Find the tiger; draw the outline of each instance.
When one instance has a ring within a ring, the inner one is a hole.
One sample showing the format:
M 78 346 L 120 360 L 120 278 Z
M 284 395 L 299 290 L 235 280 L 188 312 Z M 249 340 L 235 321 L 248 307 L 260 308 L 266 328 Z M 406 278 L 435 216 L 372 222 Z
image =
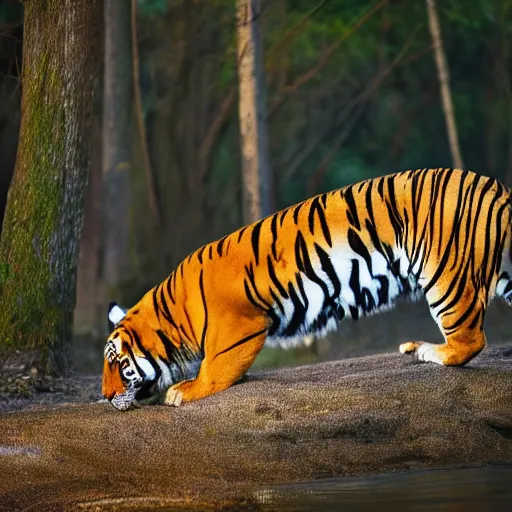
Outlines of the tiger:
M 463 170 L 439 168 L 409 170 L 360 182 L 304 200 L 199 248 L 184 259 L 165 280 L 150 290 L 127 313 L 114 303 L 108 315 L 114 327 L 105 345 L 102 393 L 117 410 L 126 410 L 142 399 L 160 394 L 165 405 L 178 406 L 225 390 L 242 378 L 266 342 L 270 346 L 290 344 L 309 335 L 322 336 L 346 317 L 357 319 L 392 307 L 400 296 L 424 297 L 445 341 L 441 345 L 414 340 L 400 344 L 399 353 L 414 355 L 419 361 L 451 366 L 465 365 L 485 347 L 484 318 L 489 302 L 497 296 L 512 304 L 512 260 L 511 193 L 499 180 Z

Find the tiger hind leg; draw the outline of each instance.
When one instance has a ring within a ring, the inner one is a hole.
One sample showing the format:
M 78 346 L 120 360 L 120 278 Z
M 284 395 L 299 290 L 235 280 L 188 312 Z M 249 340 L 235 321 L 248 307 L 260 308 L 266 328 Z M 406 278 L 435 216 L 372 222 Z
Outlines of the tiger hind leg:
M 481 351 L 486 346 L 486 339 L 485 335 L 482 331 L 478 337 L 473 333 L 462 333 L 462 339 L 460 336 L 461 332 L 457 338 L 447 336 L 445 344 L 436 344 L 418 341 L 402 343 L 399 347 L 399 351 L 403 354 L 414 354 L 420 362 L 432 362 L 440 365 L 449 366 L 461 366 L 467 363 Z
M 471 298 L 475 292 L 468 289 L 456 304 L 447 309 L 440 305 L 435 305 L 438 309 L 438 315 L 429 300 L 432 315 L 437 321 L 445 339 L 445 344 L 434 344 L 420 341 L 406 342 L 399 345 L 399 351 L 403 354 L 411 354 L 416 356 L 419 361 L 430 362 L 446 366 L 460 366 L 465 364 L 478 354 L 486 345 L 486 337 L 482 327 L 485 314 L 484 302 L 477 297 L 476 303 L 472 303 Z

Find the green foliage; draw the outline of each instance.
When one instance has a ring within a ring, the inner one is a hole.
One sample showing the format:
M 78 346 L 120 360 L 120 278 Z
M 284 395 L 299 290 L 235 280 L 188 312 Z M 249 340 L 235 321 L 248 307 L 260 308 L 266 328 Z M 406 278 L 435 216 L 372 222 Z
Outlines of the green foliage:
M 263 30 L 268 89 L 269 125 L 273 167 L 276 175 L 277 204 L 282 205 L 299 200 L 309 193 L 307 182 L 325 156 L 335 145 L 337 134 L 350 123 L 355 124 L 348 137 L 330 161 L 320 186 L 328 187 L 405 167 L 451 164 L 440 101 L 437 74 L 433 57 L 424 2 L 389 2 L 367 17 L 378 2 L 330 0 L 310 15 L 321 0 L 264 1 Z M 486 169 L 487 155 L 481 144 L 483 122 L 492 123 L 500 140 L 506 140 L 510 131 L 509 68 L 512 27 L 512 0 L 450 0 L 438 5 L 443 38 L 450 68 L 455 109 L 462 145 L 468 166 L 499 176 L 505 164 L 505 150 L 498 155 L 494 169 Z M 216 1 L 196 5 L 189 13 L 191 28 L 182 44 L 202 43 L 201 58 L 197 54 L 193 65 L 204 66 L 210 61 L 216 63 L 209 78 L 219 97 L 210 108 L 215 109 L 228 89 L 236 84 L 236 54 L 234 2 Z M 222 176 L 214 172 L 211 184 L 215 189 L 231 175 L 238 172 L 238 155 L 231 152 L 236 143 L 236 130 L 231 130 L 229 138 L 221 137 L 213 168 L 223 168 Z M 175 27 L 164 27 L 172 33 L 187 23 L 175 0 L 140 0 L 141 14 L 149 17 L 173 9 Z M 357 116 L 342 117 L 341 113 L 379 73 L 385 71 L 402 51 L 403 59 L 391 69 L 364 102 L 363 111 Z M 298 161 L 297 157 L 315 136 L 319 140 L 292 173 L 288 167 Z M 286 96 L 285 102 L 276 112 L 272 111 L 273 101 Z M 296 89 L 288 89 L 313 70 L 312 76 Z M 236 109 L 232 110 L 230 127 L 236 125 Z M 486 89 L 492 95 L 493 101 L 485 101 Z M 497 59 L 496 70 L 489 66 L 493 58 Z
M 154 16 L 165 15 L 168 11 L 169 6 L 167 0 L 137 0 L 137 5 L 139 9 L 140 14 L 150 17 Z
M 408 168 L 452 165 L 439 91 L 439 85 L 424 2 L 339 0 L 265 0 L 262 22 L 267 92 L 269 138 L 276 208 L 287 206 L 315 193 L 371 177 Z M 236 97 L 215 136 L 206 172 L 198 173 L 202 144 L 221 115 L 223 103 L 237 82 L 235 2 L 224 0 L 185 2 L 178 0 L 139 0 L 143 100 L 152 154 L 165 212 L 165 248 L 159 247 L 150 254 L 165 254 L 168 270 L 188 252 L 207 241 L 223 235 L 241 224 L 241 197 L 237 102 Z M 455 111 L 465 167 L 504 179 L 508 168 L 512 180 L 512 74 L 512 0 L 448 0 L 437 4 L 450 76 Z M 137 235 L 145 241 L 145 233 Z M 139 250 L 147 250 L 143 242 Z
M 0 3 L 0 24 L 15 25 L 21 24 L 23 17 L 23 4 L 16 2 Z
M 219 73 L 218 82 L 218 87 L 220 91 L 225 91 L 228 87 L 233 86 L 236 80 L 236 69 L 234 63 L 235 60 L 234 57 L 231 59 L 224 59 L 221 64 Z M 234 49 L 232 54 L 235 54 Z

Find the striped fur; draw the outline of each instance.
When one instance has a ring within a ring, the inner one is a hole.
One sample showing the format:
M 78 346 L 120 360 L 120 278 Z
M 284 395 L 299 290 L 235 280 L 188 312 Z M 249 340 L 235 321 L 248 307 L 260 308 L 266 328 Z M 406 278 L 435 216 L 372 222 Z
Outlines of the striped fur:
M 512 304 L 511 217 L 511 195 L 499 181 L 461 170 L 439 169 L 409 171 L 365 181 L 308 199 L 198 249 L 183 261 L 169 277 L 150 291 L 122 319 L 109 338 L 105 352 L 103 393 L 117 408 L 127 408 L 133 397 L 168 389 L 166 403 L 173 404 L 199 399 L 229 387 L 245 373 L 266 341 L 270 344 L 287 345 L 308 334 L 324 334 L 345 317 L 357 318 L 392 307 L 397 297 L 425 295 L 433 315 L 446 341 L 439 346 L 415 341 L 399 346 L 402 353 L 415 353 L 419 359 L 446 365 L 464 365 L 485 346 L 484 315 L 490 300 L 497 294 Z

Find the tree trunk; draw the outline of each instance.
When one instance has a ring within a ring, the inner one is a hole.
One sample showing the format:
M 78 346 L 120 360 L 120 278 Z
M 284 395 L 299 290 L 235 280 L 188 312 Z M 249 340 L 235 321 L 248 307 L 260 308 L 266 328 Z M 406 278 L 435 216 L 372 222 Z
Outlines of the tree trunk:
M 130 174 L 132 166 L 132 140 L 133 96 L 131 36 L 131 0 L 104 0 L 105 42 L 103 145 L 104 217 L 104 262 L 103 273 L 108 301 L 119 293 L 119 286 L 128 273 L 130 262 L 130 219 L 131 191 Z
M 50 373 L 66 370 L 75 296 L 77 259 L 83 218 L 84 197 L 89 168 L 90 118 L 98 60 L 99 2 L 94 0 L 26 0 L 25 7 L 22 84 L 22 114 L 16 167 L 9 194 L 0 247 L 0 260 L 2 264 L 0 306 L 0 348 L 10 353 L 14 349 L 22 350 L 40 370 Z
M 105 335 L 107 328 L 103 282 L 101 278 L 101 244 L 103 203 L 102 198 L 102 160 L 101 156 L 102 146 L 102 116 L 101 107 L 96 100 L 92 123 L 92 134 L 91 165 L 85 203 L 84 221 L 80 246 L 77 275 L 76 307 L 74 314 L 74 335 L 86 340 L 89 347 L 91 339 L 95 339 Z
M 455 119 L 451 94 L 448 67 L 446 61 L 436 7 L 435 0 L 426 0 L 427 11 L 429 22 L 429 27 L 433 44 L 442 100 L 442 104 L 448 135 L 450 148 L 453 164 L 455 168 L 463 169 L 463 165 Z
M 249 223 L 267 215 L 271 212 L 271 178 L 268 145 L 266 103 L 262 43 L 260 35 L 260 27 L 262 11 L 260 0 L 236 0 L 237 18 L 238 75 L 239 83 L 239 112 L 243 197 L 244 222 Z
M 150 159 L 142 101 L 142 93 L 140 83 L 140 70 L 137 34 L 138 36 L 137 19 L 137 0 L 131 0 L 131 32 L 132 54 L 133 87 L 135 110 L 142 160 L 147 183 L 149 208 L 154 225 L 158 227 L 161 223 L 161 218 L 157 190 L 156 178 Z

